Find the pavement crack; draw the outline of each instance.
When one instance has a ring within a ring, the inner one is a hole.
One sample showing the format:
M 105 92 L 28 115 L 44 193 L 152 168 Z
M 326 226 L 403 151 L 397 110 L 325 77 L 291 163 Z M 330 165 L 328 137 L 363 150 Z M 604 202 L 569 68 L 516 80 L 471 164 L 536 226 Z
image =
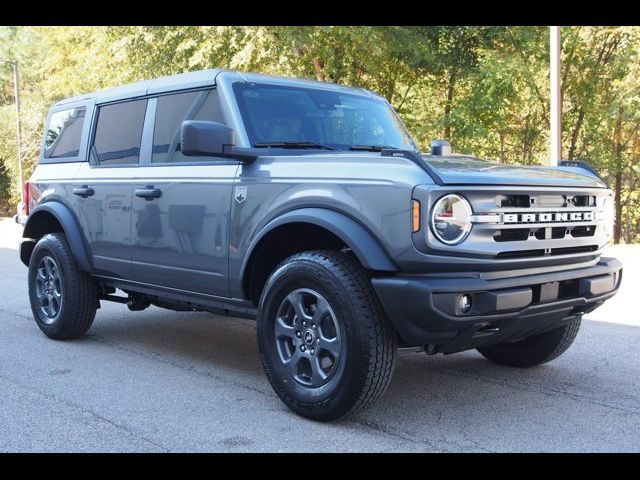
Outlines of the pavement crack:
M 428 440 L 423 439 L 418 440 L 410 436 L 410 433 L 404 431 L 396 428 L 361 418 L 354 418 L 349 420 L 352 423 L 383 434 L 391 437 L 399 441 L 399 443 L 406 442 L 422 447 L 427 446 L 433 452 L 446 452 Z
M 119 344 L 113 343 L 106 340 L 95 335 L 88 335 L 87 339 L 91 340 L 117 350 L 141 357 L 147 360 L 167 365 L 196 374 L 210 378 L 214 380 L 222 382 L 228 385 L 237 387 L 267 396 L 271 396 L 271 391 L 258 388 L 252 385 L 247 384 L 204 370 L 196 368 L 195 366 L 182 364 L 163 357 L 158 354 L 147 354 L 141 351 L 135 349 L 127 348 Z
M 581 381 L 591 376 L 595 375 L 596 372 L 602 368 L 610 367 L 610 361 L 615 358 L 637 351 L 637 347 L 635 346 L 610 355 L 607 355 L 598 361 L 598 364 L 594 365 L 588 372 L 582 374 L 577 378 Z
M 622 405 L 605 402 L 595 397 L 574 392 L 570 392 L 564 389 L 533 385 L 518 381 L 497 378 L 476 372 L 472 373 L 462 370 L 449 367 L 445 367 L 440 370 L 460 377 L 471 378 L 488 383 L 499 384 L 514 389 L 525 391 L 541 393 L 548 396 L 558 395 L 567 397 L 577 401 L 581 401 L 613 410 L 636 415 L 640 414 L 640 407 Z
M 106 423 L 117 429 L 125 432 L 131 436 L 144 442 L 149 444 L 163 452 L 168 453 L 170 450 L 133 429 L 127 425 L 112 420 L 103 415 L 98 413 L 91 409 L 75 403 L 52 393 L 46 392 L 32 386 L 28 385 L 8 376 L 0 374 L 0 378 L 18 387 L 37 395 L 57 403 L 62 404 L 69 408 L 80 412 L 100 422 Z

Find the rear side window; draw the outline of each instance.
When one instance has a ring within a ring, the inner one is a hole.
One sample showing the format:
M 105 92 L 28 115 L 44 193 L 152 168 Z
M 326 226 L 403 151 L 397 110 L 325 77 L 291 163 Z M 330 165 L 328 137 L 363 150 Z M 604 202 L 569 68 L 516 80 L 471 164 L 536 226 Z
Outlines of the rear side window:
M 82 132 L 86 111 L 86 107 L 78 107 L 76 108 L 55 112 L 51 115 L 45 137 L 45 145 L 44 158 L 50 158 L 73 157 L 78 156 Z
M 158 98 L 154 131 L 152 163 L 207 161 L 209 157 L 184 156 L 181 151 L 180 141 L 181 125 L 184 120 L 199 120 L 223 122 L 216 90 L 206 90 L 168 95 Z
M 104 106 L 100 107 L 92 151 L 94 157 L 100 165 L 137 164 L 139 160 L 141 140 L 147 103 L 147 99 L 143 99 Z

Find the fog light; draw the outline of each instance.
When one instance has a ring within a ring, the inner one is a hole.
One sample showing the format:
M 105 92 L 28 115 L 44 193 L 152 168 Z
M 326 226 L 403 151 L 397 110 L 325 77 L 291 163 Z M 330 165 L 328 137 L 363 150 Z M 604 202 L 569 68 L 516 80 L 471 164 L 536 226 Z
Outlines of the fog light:
M 467 313 L 471 310 L 472 304 L 472 299 L 471 295 L 467 294 L 463 294 L 458 296 L 458 308 L 461 313 Z

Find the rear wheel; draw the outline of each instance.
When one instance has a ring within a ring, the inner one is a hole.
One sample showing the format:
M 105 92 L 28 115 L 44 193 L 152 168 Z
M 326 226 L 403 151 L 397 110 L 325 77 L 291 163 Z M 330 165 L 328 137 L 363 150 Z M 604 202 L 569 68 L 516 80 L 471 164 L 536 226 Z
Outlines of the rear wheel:
M 532 336 L 520 341 L 493 345 L 477 349 L 483 356 L 497 364 L 523 368 L 530 367 L 546 363 L 558 357 L 570 347 L 577 335 L 581 322 L 581 317 L 571 321 L 566 325 L 541 334 Z
M 396 347 L 395 332 L 380 306 L 365 272 L 353 256 L 345 253 L 326 251 L 310 251 L 291 256 L 279 265 L 268 280 L 261 298 L 258 317 L 258 339 L 261 358 L 266 373 L 274 389 L 283 402 L 296 413 L 317 420 L 330 420 L 363 409 L 377 400 L 389 384 L 393 369 Z
M 28 276 L 30 304 L 36 322 L 44 334 L 53 339 L 63 340 L 81 337 L 90 327 L 94 319 L 98 303 L 98 292 L 96 282 L 86 273 L 81 271 L 77 266 L 64 235 L 60 233 L 46 234 L 37 242 L 30 259 Z

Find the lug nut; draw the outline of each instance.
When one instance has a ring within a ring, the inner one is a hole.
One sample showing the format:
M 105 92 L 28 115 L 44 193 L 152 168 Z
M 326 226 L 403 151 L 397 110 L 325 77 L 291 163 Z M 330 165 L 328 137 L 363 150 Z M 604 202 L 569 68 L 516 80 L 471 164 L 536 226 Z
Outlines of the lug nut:
M 312 326 L 313 329 L 317 329 L 317 325 L 314 323 Z
M 302 323 L 303 327 L 306 327 L 307 325 L 306 321 L 303 321 Z
M 311 355 L 314 355 L 315 354 L 315 350 L 313 347 L 310 351 Z
M 300 331 L 296 331 L 295 334 L 297 338 L 301 338 L 302 335 Z
M 302 352 L 306 351 L 306 349 L 305 345 L 302 345 L 300 348 L 300 349 Z
M 319 346 L 320 343 L 320 341 L 319 337 L 316 341 L 316 342 Z

